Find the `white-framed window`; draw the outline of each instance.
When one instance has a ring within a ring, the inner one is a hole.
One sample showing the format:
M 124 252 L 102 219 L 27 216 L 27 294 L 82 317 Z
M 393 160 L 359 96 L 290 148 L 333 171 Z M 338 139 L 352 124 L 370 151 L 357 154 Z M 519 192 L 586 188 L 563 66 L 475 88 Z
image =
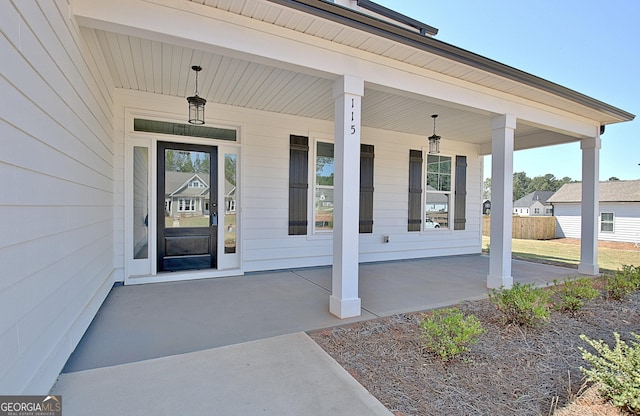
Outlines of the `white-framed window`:
M 204 188 L 205 186 L 203 183 L 198 180 L 194 180 L 190 182 L 188 186 L 190 188 Z
M 315 231 L 329 231 L 333 230 L 334 194 L 334 144 L 328 142 L 316 141 L 315 151 L 314 172 L 314 204 L 313 209 L 314 227 Z
M 550 208 L 546 208 L 545 210 L 545 214 L 551 215 L 552 213 L 552 209 Z
M 614 232 L 614 224 L 615 218 L 614 213 L 603 213 L 605 212 L 601 213 L 600 227 L 600 231 L 603 232 Z
M 424 229 L 448 229 L 450 225 L 451 198 L 452 190 L 452 158 L 448 156 L 427 154 L 426 172 Z
M 534 212 L 535 214 L 539 214 L 540 213 L 540 209 L 538 208 L 534 208 Z
M 182 198 L 178 199 L 178 212 L 191 212 L 195 211 L 195 205 L 196 207 L 195 200 L 193 199 L 185 199 Z

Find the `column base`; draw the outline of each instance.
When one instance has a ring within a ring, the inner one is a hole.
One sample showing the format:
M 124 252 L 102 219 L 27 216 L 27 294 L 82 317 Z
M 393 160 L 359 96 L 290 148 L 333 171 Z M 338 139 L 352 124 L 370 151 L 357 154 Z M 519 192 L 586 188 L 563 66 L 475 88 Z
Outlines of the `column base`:
M 339 299 L 331 295 L 330 298 L 330 312 L 339 318 L 342 319 L 359 316 L 361 315 L 361 298 L 347 299 Z
M 498 289 L 503 288 L 510 289 L 513 285 L 513 276 L 497 276 L 487 275 L 487 288 L 492 289 Z
M 578 267 L 578 273 L 593 276 L 597 276 L 600 274 L 598 265 L 590 264 L 586 264 L 580 263 Z

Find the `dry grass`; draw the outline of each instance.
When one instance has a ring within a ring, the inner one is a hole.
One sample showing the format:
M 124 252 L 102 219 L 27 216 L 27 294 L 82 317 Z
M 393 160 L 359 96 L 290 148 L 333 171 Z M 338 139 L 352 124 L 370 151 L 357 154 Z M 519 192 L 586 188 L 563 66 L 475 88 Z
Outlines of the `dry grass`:
M 554 264 L 566 265 L 572 267 L 577 267 L 580 257 L 580 240 L 572 239 L 537 240 L 528 240 L 512 239 L 512 246 L 513 257 L 517 258 Z M 636 247 L 633 243 L 625 243 L 605 242 L 601 241 L 599 244 L 598 253 L 599 265 L 603 272 L 608 271 L 614 271 L 622 268 L 622 265 L 640 265 L 640 247 Z M 489 237 L 483 236 L 482 243 L 484 249 L 491 243 Z

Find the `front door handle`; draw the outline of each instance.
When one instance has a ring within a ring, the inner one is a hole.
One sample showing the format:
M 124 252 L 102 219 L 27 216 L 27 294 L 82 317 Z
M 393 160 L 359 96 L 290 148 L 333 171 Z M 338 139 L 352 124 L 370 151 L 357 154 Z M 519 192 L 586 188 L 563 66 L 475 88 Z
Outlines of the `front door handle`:
M 211 226 L 217 226 L 218 224 L 218 216 L 215 212 L 211 214 Z

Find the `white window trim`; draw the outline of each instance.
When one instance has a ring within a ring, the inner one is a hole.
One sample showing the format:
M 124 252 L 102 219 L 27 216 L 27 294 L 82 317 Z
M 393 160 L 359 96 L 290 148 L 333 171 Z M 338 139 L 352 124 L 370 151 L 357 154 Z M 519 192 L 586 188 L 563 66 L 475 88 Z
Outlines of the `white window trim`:
M 441 233 L 453 233 L 453 220 L 452 215 L 455 211 L 455 197 L 455 174 L 455 156 L 448 154 L 440 153 L 436 155 L 450 158 L 451 162 L 450 171 L 451 184 L 450 191 L 427 191 L 427 177 L 428 155 L 429 157 L 428 147 L 422 147 L 423 157 L 422 182 L 422 188 L 423 190 L 421 198 L 422 216 L 422 226 L 421 233 L 430 233 L 434 232 Z M 426 228 L 426 199 L 427 193 L 436 194 L 443 194 L 448 195 L 448 225 L 446 228 L 442 227 L 436 228 Z
M 177 212 L 194 212 L 196 211 L 195 206 L 195 199 L 191 198 L 179 198 L 177 202 L 178 202 L 178 208 Z M 188 204 L 186 203 L 188 200 Z
M 602 233 L 615 233 L 615 213 L 613 212 L 601 212 L 600 215 L 600 227 L 599 231 Z M 610 221 L 603 221 L 602 219 L 602 215 L 604 214 L 611 214 L 612 216 L 612 220 Z M 607 230 L 603 230 L 602 227 L 603 224 L 609 224 L 609 222 L 612 226 L 612 230 L 611 231 Z
M 312 226 L 312 235 L 322 236 L 323 235 L 333 235 L 333 229 L 318 229 L 316 226 L 316 220 L 315 198 L 317 190 L 323 188 L 328 189 L 332 188 L 335 190 L 335 182 L 333 187 L 331 187 L 324 185 L 319 185 L 316 183 L 317 153 L 317 149 L 318 143 L 324 143 L 334 145 L 334 170 L 335 168 L 335 142 L 333 138 L 323 137 L 314 137 L 311 141 L 313 146 L 309 153 L 310 153 L 313 163 L 309 163 L 309 176 L 310 180 L 308 182 L 312 184 L 312 191 L 309 196 L 308 211 L 308 221 Z

